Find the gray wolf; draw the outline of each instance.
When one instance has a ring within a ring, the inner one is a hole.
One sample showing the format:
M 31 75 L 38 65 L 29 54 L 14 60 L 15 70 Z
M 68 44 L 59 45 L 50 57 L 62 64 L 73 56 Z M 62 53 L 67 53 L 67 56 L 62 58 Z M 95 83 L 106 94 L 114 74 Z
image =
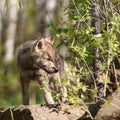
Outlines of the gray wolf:
M 17 50 L 17 63 L 18 69 L 20 76 L 20 80 L 22 91 L 22 102 L 24 105 L 28 105 L 29 103 L 29 85 L 31 80 L 37 80 L 40 85 L 43 86 L 44 97 L 47 104 L 54 104 L 55 102 L 52 96 L 51 90 L 53 90 L 59 93 L 61 93 L 61 101 L 65 101 L 67 96 L 67 90 L 66 85 L 57 86 L 58 83 L 56 79 L 61 80 L 66 77 L 72 80 L 73 78 L 72 76 L 68 76 L 67 73 L 66 73 L 69 68 L 69 66 L 61 56 L 57 53 L 55 51 L 53 47 L 54 39 L 53 37 L 46 37 L 48 38 L 43 38 L 33 41 L 29 41 L 19 46 Z M 47 81 L 49 82 L 46 82 Z

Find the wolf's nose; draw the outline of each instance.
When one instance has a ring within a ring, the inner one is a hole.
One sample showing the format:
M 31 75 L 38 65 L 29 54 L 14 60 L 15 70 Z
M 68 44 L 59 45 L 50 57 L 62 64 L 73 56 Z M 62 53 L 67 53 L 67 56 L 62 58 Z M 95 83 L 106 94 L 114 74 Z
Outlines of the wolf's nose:
M 58 68 L 54 68 L 54 71 L 57 72 L 60 70 Z

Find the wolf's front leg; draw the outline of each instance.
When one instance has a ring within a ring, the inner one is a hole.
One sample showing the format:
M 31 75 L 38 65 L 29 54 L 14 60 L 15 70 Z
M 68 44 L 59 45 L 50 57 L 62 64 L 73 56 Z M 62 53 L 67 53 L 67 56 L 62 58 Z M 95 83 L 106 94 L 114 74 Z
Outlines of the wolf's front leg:
M 44 93 L 45 102 L 48 104 L 54 104 L 55 103 L 50 90 L 47 88 L 45 88 L 43 89 Z
M 62 88 L 62 92 L 61 90 L 62 94 L 61 92 L 62 96 L 62 101 L 60 102 L 65 103 L 66 102 L 67 96 L 67 90 L 66 86 L 63 85 Z
M 29 80 L 27 78 L 21 77 L 20 76 L 20 80 L 22 91 L 22 104 L 25 105 L 29 105 Z
M 41 76 L 37 78 L 38 82 L 40 85 L 41 86 L 43 87 L 43 93 L 46 104 L 54 104 L 55 103 L 53 98 L 52 95 L 49 85 L 49 83 L 48 85 L 45 79 L 45 77 L 41 77 Z

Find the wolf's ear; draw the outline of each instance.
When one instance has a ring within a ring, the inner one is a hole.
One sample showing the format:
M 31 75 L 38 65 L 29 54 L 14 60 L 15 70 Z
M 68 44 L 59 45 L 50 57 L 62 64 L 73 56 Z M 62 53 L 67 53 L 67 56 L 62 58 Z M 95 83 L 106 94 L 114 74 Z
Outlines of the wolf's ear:
M 45 41 L 51 44 L 53 44 L 55 39 L 52 35 L 51 37 L 49 37 L 45 38 Z
M 44 39 L 39 39 L 41 40 L 37 40 L 35 44 L 35 48 L 38 49 L 43 49 L 44 45 Z

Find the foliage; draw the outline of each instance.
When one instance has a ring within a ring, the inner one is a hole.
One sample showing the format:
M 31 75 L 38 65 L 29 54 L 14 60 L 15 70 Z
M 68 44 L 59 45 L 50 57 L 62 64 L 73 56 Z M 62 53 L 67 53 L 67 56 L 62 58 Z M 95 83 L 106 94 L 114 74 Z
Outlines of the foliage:
M 112 0 L 108 0 L 109 4 L 105 5 L 107 4 L 103 2 L 96 3 L 100 12 L 101 34 L 97 34 L 97 35 L 92 34 L 94 30 L 94 28 L 92 28 L 90 23 L 92 19 L 91 14 L 91 8 L 93 3 L 88 0 L 81 1 L 79 0 L 70 0 L 69 5 L 64 9 L 68 9 L 68 14 L 69 18 L 66 22 L 66 27 L 64 28 L 58 27 L 56 36 L 64 42 L 69 49 L 70 57 L 69 55 L 69 60 L 76 66 L 77 70 L 77 75 L 80 81 L 76 83 L 77 87 L 76 88 L 78 89 L 74 90 L 73 91 L 71 87 L 68 92 L 69 96 L 68 100 L 73 103 L 76 104 L 80 103 L 80 98 L 81 98 L 87 102 L 92 102 L 95 98 L 96 90 L 97 89 L 93 87 L 95 78 L 94 79 L 93 64 L 93 60 L 97 58 L 93 55 L 93 49 L 97 47 L 100 48 L 100 55 L 101 67 L 99 71 L 102 76 L 102 80 L 104 81 L 104 85 L 106 83 L 110 83 L 110 81 L 107 74 L 109 70 L 110 65 L 116 55 L 117 55 L 119 51 L 120 41 L 119 42 L 120 35 L 119 37 L 120 31 L 119 33 L 120 27 L 120 14 L 117 10 L 116 5 Z M 107 25 L 107 30 L 106 28 Z

